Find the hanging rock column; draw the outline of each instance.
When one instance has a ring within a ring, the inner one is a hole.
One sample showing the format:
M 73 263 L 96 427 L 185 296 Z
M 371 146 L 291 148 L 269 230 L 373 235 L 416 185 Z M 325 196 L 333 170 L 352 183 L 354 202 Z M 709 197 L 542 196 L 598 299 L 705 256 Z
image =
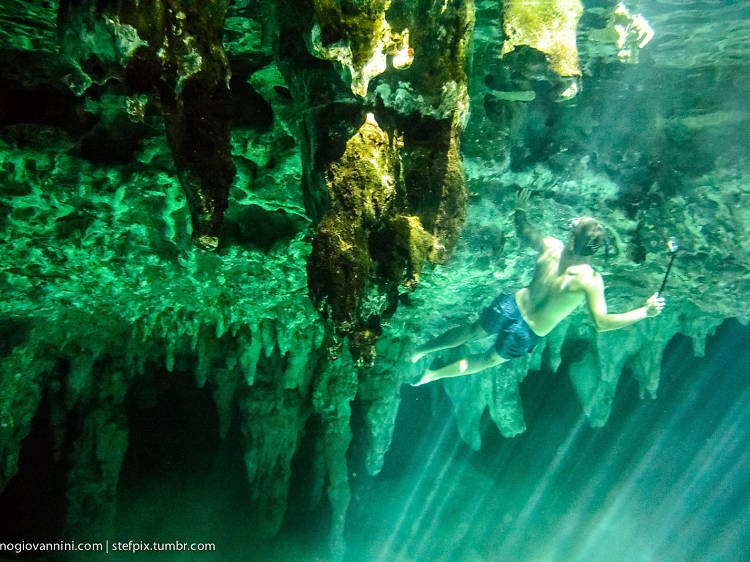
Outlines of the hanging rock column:
M 338 357 L 343 338 L 349 338 L 352 355 L 359 364 L 371 364 L 375 357 L 374 344 L 381 331 L 381 318 L 394 313 L 398 302 L 398 284 L 414 285 L 426 259 L 439 264 L 451 253 L 465 216 L 466 191 L 459 153 L 459 135 L 464 125 L 468 104 L 465 69 L 466 49 L 473 23 L 474 9 L 472 1 L 444 2 L 383 1 L 317 0 L 303 6 L 287 0 L 277 0 L 273 17 L 278 21 L 277 51 L 280 65 L 299 108 L 304 173 L 303 186 L 307 208 L 317 225 L 308 266 L 309 290 L 323 317 L 329 320 L 329 352 Z
M 4 489 L 8 481 L 17 473 L 22 441 L 30 434 L 33 420 L 42 398 L 43 390 L 46 383 L 45 376 L 54 366 L 54 361 L 40 361 L 31 354 L 19 350 L 15 350 L 0 361 L 0 493 Z
M 82 370 L 88 381 L 83 384 L 88 387 L 89 396 L 79 396 L 73 386 L 76 376 L 72 368 L 69 376 L 66 400 L 76 407 L 82 419 L 80 431 L 73 442 L 66 494 L 68 502 L 68 511 L 66 515 L 66 535 L 70 537 L 105 537 L 113 531 L 116 509 L 117 488 L 122 462 L 128 446 L 128 431 L 124 403 L 128 385 L 128 375 L 115 367 L 108 370 L 106 362 L 99 362 L 97 368 L 108 373 L 106 378 L 97 379 L 93 376 L 94 370 L 89 368 Z M 95 364 L 91 360 L 87 365 L 91 367 Z
M 82 94 L 93 82 L 104 84 L 115 76 L 126 83 L 127 109 L 133 119 L 143 119 L 145 94 L 158 94 L 165 121 L 167 135 L 190 209 L 195 244 L 206 249 L 214 249 L 218 246 L 220 231 L 235 170 L 231 159 L 229 134 L 231 111 L 229 87 L 230 68 L 222 45 L 224 19 L 230 0 L 207 0 L 200 2 L 185 0 L 98 0 L 94 2 L 79 0 L 61 0 L 58 21 L 63 52 L 80 73 L 71 79 L 71 88 Z

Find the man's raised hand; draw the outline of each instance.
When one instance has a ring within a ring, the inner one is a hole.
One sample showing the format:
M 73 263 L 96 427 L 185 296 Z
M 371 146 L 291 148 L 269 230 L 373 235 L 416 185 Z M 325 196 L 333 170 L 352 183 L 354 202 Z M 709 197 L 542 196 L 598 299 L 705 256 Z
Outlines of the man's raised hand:
M 520 189 L 516 194 L 516 210 L 527 211 L 529 206 L 529 201 L 531 194 L 531 189 L 527 187 Z

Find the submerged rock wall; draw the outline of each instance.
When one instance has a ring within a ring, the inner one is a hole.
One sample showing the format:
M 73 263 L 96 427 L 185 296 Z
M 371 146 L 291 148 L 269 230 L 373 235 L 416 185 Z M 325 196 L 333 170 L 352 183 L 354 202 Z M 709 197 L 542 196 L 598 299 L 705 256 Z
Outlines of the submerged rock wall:
M 293 81 L 320 52 L 308 46 L 311 29 L 304 21 L 295 40 L 307 58 L 296 62 L 280 42 L 285 19 L 263 24 L 263 13 L 238 7 L 226 21 L 227 57 L 211 47 L 216 23 L 223 20 L 223 7 L 210 5 L 206 13 L 147 3 L 142 12 L 129 3 L 85 5 L 63 1 L 57 18 L 70 74 L 49 74 L 52 89 L 28 113 L 18 112 L 3 120 L 3 236 L 10 249 L 5 255 L 2 282 L 12 299 L 3 302 L 4 331 L 13 334 L 1 366 L 3 485 L 17 471 L 19 451 L 43 396 L 47 395 L 63 455 L 69 458 L 67 533 L 101 533 L 112 525 L 120 464 L 127 446 L 127 404 L 136 399 L 127 392 L 135 380 L 147 380 L 157 363 L 177 374 L 191 373 L 198 385 L 212 388 L 222 437 L 234 422 L 240 425 L 248 478 L 258 510 L 258 527 L 271 536 L 283 522 L 293 457 L 312 417 L 320 420 L 316 489 L 326 491 L 332 507 L 332 550 L 342 553 L 345 514 L 349 501 L 347 453 L 352 436 L 350 405 L 358 391 L 356 361 L 370 362 L 381 316 L 395 309 L 398 283 L 415 281 L 424 260 L 444 261 L 460 231 L 465 201 L 458 142 L 467 108 L 464 61 L 471 30 L 471 5 L 460 3 L 429 18 L 431 27 L 420 30 L 414 15 L 396 14 L 426 47 L 419 67 L 439 70 L 414 106 L 396 116 L 373 96 L 356 95 L 335 71 L 328 85 L 313 73 L 304 91 Z M 231 193 L 214 195 L 206 182 L 224 181 L 200 151 L 210 150 L 218 163 L 230 143 L 238 180 Z M 330 361 L 330 331 L 323 329 L 307 293 L 308 280 L 316 302 L 329 308 L 334 335 L 351 336 L 354 359 L 344 349 L 336 362 Z M 86 116 L 83 124 L 28 123 L 30 112 L 65 98 L 67 114 Z M 175 138 L 171 111 L 181 119 L 196 119 L 202 130 Z M 328 101 L 329 89 L 339 90 L 359 118 L 335 114 L 338 93 Z M 209 95 L 198 108 L 185 97 L 190 80 L 203 80 L 194 91 Z M 23 96 L 36 85 L 19 70 L 12 95 Z M 234 129 L 215 144 L 209 138 L 231 118 Z M 447 56 L 433 43 L 439 29 L 452 46 Z M 235 104 L 212 91 L 230 84 Z M 318 227 L 311 246 L 307 237 L 309 215 Z M 191 235 L 199 246 L 217 249 L 217 254 L 199 252 L 190 246 Z M 363 254 L 365 264 L 350 260 L 349 252 Z M 207 175 L 197 183 L 184 179 L 194 173 Z M 312 142 L 297 144 L 307 127 Z M 344 274 L 338 264 L 350 264 L 353 277 Z M 233 79 L 230 83 L 227 61 L 233 62 Z M 417 135 L 407 121 L 420 123 Z M 432 147 L 433 133 L 444 140 Z M 330 72 L 338 62 L 324 62 Z M 69 89 L 81 97 L 64 97 Z
M 569 219 L 586 213 L 603 219 L 620 236 L 620 255 L 593 264 L 605 277 L 610 310 L 618 312 L 638 306 L 658 288 L 668 260 L 666 240 L 674 235 L 682 247 L 667 287 L 665 314 L 618 332 L 597 334 L 582 311 L 558 327 L 532 355 L 480 375 L 437 383 L 452 399 L 462 437 L 474 448 L 481 447 L 480 422 L 485 410 L 505 437 L 525 431 L 519 385 L 530 371 L 569 377 L 592 426 L 605 424 L 621 374 L 637 377 L 643 396 L 657 395 L 661 353 L 676 332 L 692 336 L 696 354 L 703 353 L 705 337 L 727 316 L 750 320 L 747 274 L 750 264 L 747 232 L 750 164 L 741 149 L 747 145 L 745 97 L 728 93 L 746 70 L 740 60 L 695 53 L 687 67 L 674 66 L 679 47 L 667 4 L 650 20 L 656 33 L 632 66 L 609 40 L 614 4 L 586 1 L 576 32 L 582 88 L 575 97 L 561 96 L 571 84 L 546 53 L 521 44 L 503 55 L 503 16 L 513 5 L 494 0 L 430 2 L 311 2 L 302 7 L 282 0 L 270 3 L 239 2 L 206 15 L 214 31 L 196 41 L 211 51 L 222 19 L 224 57 L 215 48 L 209 90 L 220 106 L 183 115 L 214 126 L 184 137 L 187 143 L 221 133 L 222 142 L 203 144 L 181 161 L 166 113 L 191 105 L 171 96 L 184 66 L 164 63 L 149 76 L 168 90 L 150 98 L 132 94 L 117 57 L 80 93 L 81 68 L 58 62 L 54 12 L 32 2 L 5 2 L 0 12 L 9 50 L 2 52 L 0 131 L 1 232 L 0 299 L 0 484 L 16 474 L 20 450 L 40 406 L 49 409 L 56 455 L 67 459 L 68 534 L 104 532 L 114 519 L 119 469 L 128 440 L 128 409 L 135 381 L 146 382 L 158 367 L 212 389 L 222 438 L 237 423 L 259 528 L 271 536 L 283 523 L 294 460 L 306 435 L 317 454 L 303 463 L 313 476 L 309 502 L 330 501 L 332 550 L 341 557 L 351 469 L 352 403 L 361 410 L 367 438 L 365 468 L 372 476 L 380 472 L 389 447 L 404 382 L 414 381 L 427 366 L 403 361 L 413 345 L 475 315 L 498 293 L 516 290 L 528 282 L 535 255 L 520 244 L 512 227 L 513 195 L 523 186 L 533 190 L 531 216 L 541 230 L 564 239 Z M 212 218 L 198 220 L 184 169 L 194 165 L 226 187 L 226 209 L 215 252 L 198 251 L 190 241 Z M 200 165 L 206 149 L 223 167 L 230 152 L 234 183 Z M 134 14 L 114 22 L 95 18 L 107 33 L 124 25 L 141 30 Z M 676 89 L 662 92 L 648 86 L 665 74 Z M 188 10 L 173 23 L 204 20 Z M 77 3 L 61 2 L 61 15 Z

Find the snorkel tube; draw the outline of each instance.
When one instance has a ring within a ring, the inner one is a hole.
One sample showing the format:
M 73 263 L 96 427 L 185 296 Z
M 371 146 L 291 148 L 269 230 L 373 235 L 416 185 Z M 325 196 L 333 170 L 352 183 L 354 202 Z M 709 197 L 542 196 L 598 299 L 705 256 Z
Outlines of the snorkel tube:
M 679 246 L 675 238 L 670 238 L 667 243 L 668 248 L 670 252 L 671 256 L 668 266 L 666 271 L 660 288 L 658 292 L 657 291 L 657 296 L 661 296 L 664 289 L 670 272 L 676 256 L 679 249 Z

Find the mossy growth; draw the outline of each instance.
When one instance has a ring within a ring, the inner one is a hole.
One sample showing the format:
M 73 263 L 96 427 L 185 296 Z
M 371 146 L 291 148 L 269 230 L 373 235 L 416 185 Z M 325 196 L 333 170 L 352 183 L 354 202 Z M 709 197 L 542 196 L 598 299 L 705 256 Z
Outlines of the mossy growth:
M 310 275 L 309 283 L 314 297 L 317 301 L 327 303 L 332 317 L 344 332 L 350 331 L 356 318 L 356 311 L 368 277 L 371 263 L 368 240 L 372 232 L 379 230 L 394 212 L 394 204 L 397 198 L 399 161 L 398 154 L 399 139 L 391 137 L 377 125 L 374 116 L 370 114 L 363 125 L 347 143 L 345 152 L 340 159 L 329 164 L 325 172 L 325 179 L 330 201 L 330 206 L 316 233 L 308 271 Z
M 553 0 L 541 2 L 528 2 L 524 0 L 508 0 L 503 3 L 503 28 L 505 40 L 501 53 L 501 57 L 521 45 L 527 45 L 546 54 L 554 71 L 561 76 L 580 76 L 576 43 L 576 27 L 583 10 L 580 0 Z
M 390 0 L 368 0 L 364 2 L 348 0 L 314 0 L 315 15 L 321 30 L 321 40 L 324 46 L 341 41 L 348 42 L 351 50 L 352 64 L 355 68 L 361 68 L 371 59 L 375 51 L 376 46 L 381 38 L 381 33 L 385 20 L 385 12 L 390 4 Z

